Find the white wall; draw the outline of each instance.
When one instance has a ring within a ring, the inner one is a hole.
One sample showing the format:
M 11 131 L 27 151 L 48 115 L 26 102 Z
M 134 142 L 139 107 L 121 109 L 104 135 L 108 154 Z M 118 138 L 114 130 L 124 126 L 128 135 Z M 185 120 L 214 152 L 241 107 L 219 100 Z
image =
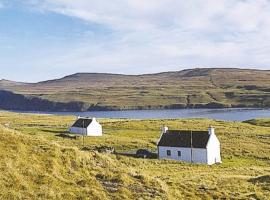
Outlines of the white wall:
M 71 127 L 69 130 L 69 132 L 75 134 L 86 135 L 87 131 L 87 129 L 85 128 Z
M 197 148 L 193 148 L 192 151 L 193 151 L 192 156 L 193 154 L 193 159 L 192 159 L 194 163 L 205 163 L 206 165 L 207 161 L 207 150 L 205 149 Z
M 102 126 L 97 122 L 95 118 L 94 117 L 90 125 L 86 128 L 70 127 L 69 132 L 75 134 L 90 136 L 102 136 Z
M 171 147 L 158 147 L 158 155 L 159 159 L 168 159 L 179 160 L 187 162 L 200 163 L 204 163 L 210 165 L 217 163 L 221 163 L 220 147 L 220 143 L 216 135 L 215 134 L 215 130 L 213 127 L 209 127 L 208 131 L 209 131 L 210 136 L 207 144 L 206 149 L 196 148 L 192 148 L 192 160 L 191 157 L 191 148 Z M 171 156 L 167 156 L 167 150 L 171 150 Z M 178 156 L 178 151 L 181 151 L 181 157 Z
M 192 151 L 192 160 L 191 157 L 191 148 L 170 147 L 169 147 L 158 147 L 159 159 L 170 159 L 183 161 L 187 162 L 200 163 L 207 163 L 207 154 L 206 149 L 193 148 Z M 167 156 L 167 150 L 171 150 L 171 156 Z M 179 158 L 178 154 L 178 151 L 181 151 L 181 155 Z
M 102 136 L 102 127 L 94 118 L 92 122 L 88 127 L 87 130 L 87 136 Z
M 218 139 L 215 134 L 211 134 L 207 145 L 207 164 L 211 165 L 217 163 L 221 163 L 220 147 L 220 143 Z

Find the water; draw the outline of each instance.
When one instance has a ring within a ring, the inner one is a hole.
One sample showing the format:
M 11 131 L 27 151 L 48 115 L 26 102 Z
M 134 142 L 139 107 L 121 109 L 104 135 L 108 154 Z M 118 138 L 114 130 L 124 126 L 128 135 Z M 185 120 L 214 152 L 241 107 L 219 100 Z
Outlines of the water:
M 266 117 L 270 118 L 270 109 L 235 108 L 233 109 L 185 109 L 163 110 L 143 110 L 121 111 L 102 111 L 80 112 L 23 112 L 26 113 L 53 114 L 56 115 L 69 115 L 90 117 L 105 118 L 117 118 L 140 119 L 154 119 L 185 118 L 206 118 L 218 120 L 233 121 L 243 121 L 251 119 L 260 118 L 266 118 Z

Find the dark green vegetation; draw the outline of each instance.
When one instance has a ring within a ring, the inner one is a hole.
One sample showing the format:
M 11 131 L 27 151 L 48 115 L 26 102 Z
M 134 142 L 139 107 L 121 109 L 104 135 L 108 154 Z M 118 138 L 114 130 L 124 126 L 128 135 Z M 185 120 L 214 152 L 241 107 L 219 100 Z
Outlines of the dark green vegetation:
M 28 110 L 75 111 L 98 110 L 140 109 L 203 108 L 245 107 L 270 107 L 270 71 L 262 70 L 219 69 L 194 69 L 175 72 L 170 72 L 155 74 L 133 76 L 110 74 L 92 74 L 82 73 L 69 76 L 56 80 L 30 84 L 13 82 L 4 80 L 0 81 L 0 89 L 23 95 L 19 97 L 14 94 L 4 92 L 0 93 L 0 108 L 5 109 Z M 22 103 L 13 99 L 25 97 L 25 101 Z
M 0 113 L 0 199 L 122 199 L 237 199 L 269 199 L 270 195 L 270 127 L 260 126 L 260 119 L 252 124 L 247 123 L 216 121 L 199 119 L 179 120 L 175 119 L 169 120 L 100 120 L 104 128 L 104 137 L 90 137 L 85 139 L 85 145 L 89 151 L 82 150 L 82 139 L 72 139 L 58 136 L 65 132 L 69 125 L 74 121 L 73 117 Z M 216 127 L 217 134 L 221 142 L 223 163 L 219 165 L 208 166 L 204 165 L 195 165 L 167 160 L 143 159 L 96 152 L 95 147 L 104 145 L 115 147 L 118 152 L 132 151 L 141 148 L 156 150 L 156 142 L 160 135 L 160 128 L 164 123 L 171 128 L 202 130 L 206 130 L 210 124 Z M 269 123 L 270 119 L 263 120 Z
M 251 119 L 253 120 L 248 120 L 244 122 L 255 125 L 263 126 L 270 127 L 270 120 L 268 119 Z

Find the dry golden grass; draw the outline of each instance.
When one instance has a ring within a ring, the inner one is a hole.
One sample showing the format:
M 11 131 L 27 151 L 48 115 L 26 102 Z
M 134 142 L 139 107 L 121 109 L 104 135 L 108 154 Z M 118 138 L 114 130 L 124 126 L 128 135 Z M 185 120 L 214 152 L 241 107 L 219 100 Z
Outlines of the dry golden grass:
M 86 138 L 85 145 L 90 149 L 100 145 L 114 146 L 117 151 L 131 151 L 140 148 L 147 148 L 155 150 L 155 143 L 159 137 L 161 124 L 166 124 L 172 128 L 205 130 L 210 124 L 216 127 L 216 131 L 222 145 L 222 153 L 223 163 L 219 165 L 208 166 L 204 165 L 197 165 L 167 160 L 144 159 L 101 153 L 94 151 L 82 151 L 82 139 L 75 140 L 59 137 L 59 134 L 65 132 L 69 125 L 73 122 L 74 118 L 65 116 L 33 115 L 8 113 L 0 113 L 0 199 L 266 199 L 270 198 L 270 127 L 253 125 L 246 123 L 216 121 L 203 119 L 141 120 L 115 120 L 105 119 L 101 120 L 105 133 L 103 137 L 95 138 L 96 137 Z

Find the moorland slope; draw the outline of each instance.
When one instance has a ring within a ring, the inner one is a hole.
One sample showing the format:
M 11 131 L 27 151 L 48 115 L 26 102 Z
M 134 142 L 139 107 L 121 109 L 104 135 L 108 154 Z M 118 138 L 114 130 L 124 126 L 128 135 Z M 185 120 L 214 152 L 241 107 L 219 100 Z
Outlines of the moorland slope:
M 104 136 L 98 137 L 85 138 L 83 149 L 82 138 L 75 139 L 70 137 L 62 137 L 69 125 L 74 121 L 74 117 L 59 116 L 0 113 L 0 199 L 131 199 L 260 199 L 269 199 L 270 195 L 270 134 L 270 127 L 265 125 L 270 119 L 263 121 L 264 126 L 260 126 L 260 120 L 252 121 L 253 124 L 237 122 L 227 122 L 202 119 L 140 120 L 115 120 L 106 119 L 100 120 L 104 129 Z M 168 160 L 146 159 L 96 152 L 97 146 L 114 146 L 117 152 L 131 152 L 143 147 L 156 152 L 156 142 L 160 135 L 160 128 L 164 123 L 172 129 L 206 130 L 209 124 L 215 126 L 217 135 L 221 143 L 222 164 L 210 166 L 191 164 Z
M 215 108 L 238 107 L 270 107 L 270 70 L 264 70 L 235 69 L 229 68 L 225 69 L 205 68 L 203 69 L 193 69 L 174 72 L 167 72 L 155 74 L 137 75 L 104 74 L 88 73 L 80 73 L 71 75 L 60 79 L 52 80 L 36 83 L 21 83 L 4 80 L 0 81 L 0 90 L 5 90 L 0 93 L 0 108 L 4 109 L 27 110 L 62 111 L 112 110 L 143 109 L 162 109 L 185 108 Z M 27 99 L 26 103 L 12 102 L 11 100 L 17 98 L 17 93 Z M 56 106 L 48 106 L 48 104 L 53 104 Z M 12 92 L 7 96 L 7 91 Z M 32 106 L 37 104 L 41 106 Z

